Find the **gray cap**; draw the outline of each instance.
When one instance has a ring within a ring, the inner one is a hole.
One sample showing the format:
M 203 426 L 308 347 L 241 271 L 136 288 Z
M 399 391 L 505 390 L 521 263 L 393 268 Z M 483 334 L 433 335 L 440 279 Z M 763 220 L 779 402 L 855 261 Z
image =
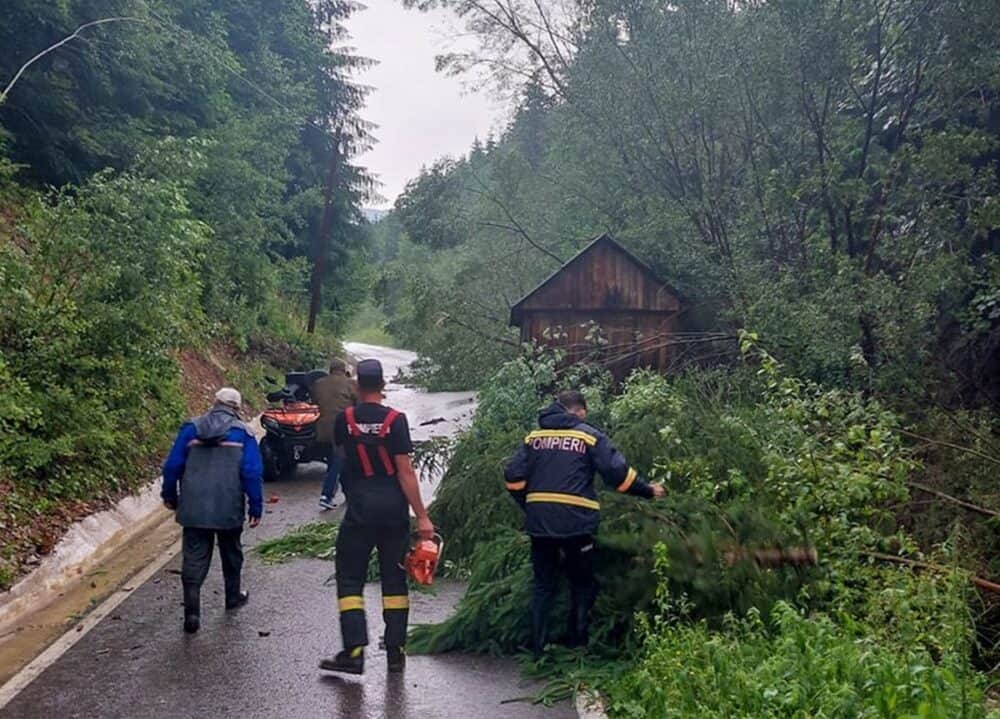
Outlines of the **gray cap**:
M 230 387 L 223 387 L 216 392 L 215 397 L 216 403 L 226 405 L 238 410 L 242 407 L 242 399 L 239 391 Z

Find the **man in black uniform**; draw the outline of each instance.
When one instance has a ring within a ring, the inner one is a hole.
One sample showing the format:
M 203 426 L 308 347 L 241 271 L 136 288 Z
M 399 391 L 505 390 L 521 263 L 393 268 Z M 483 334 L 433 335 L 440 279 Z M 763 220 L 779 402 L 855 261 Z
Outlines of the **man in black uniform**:
M 390 672 L 401 672 L 405 665 L 405 644 L 409 609 L 407 576 L 402 564 L 408 548 L 410 531 L 408 507 L 413 509 L 421 537 L 432 538 L 434 529 L 420 496 L 417 478 L 410 459 L 412 447 L 406 415 L 382 404 L 384 381 L 381 363 L 371 358 L 358 363 L 356 372 L 360 402 L 337 415 L 334 426 L 334 442 L 346 453 L 341 483 L 347 499 L 347 511 L 338 533 L 335 562 L 343 651 L 320 662 L 320 669 L 361 675 L 364 669 L 364 648 L 368 643 L 363 590 L 372 548 L 377 548 L 381 580 L 383 617 L 386 626 L 384 638 Z
M 650 499 L 664 496 L 663 486 L 644 483 L 602 432 L 584 422 L 587 412 L 585 399 L 579 391 L 566 391 L 559 394 L 556 402 L 540 413 L 538 430 L 531 432 L 505 469 L 506 488 L 526 512 L 526 531 L 530 535 L 534 582 L 532 610 L 532 647 L 536 658 L 540 657 L 546 642 L 547 613 L 555 588 L 559 563 L 563 561 L 571 586 L 571 606 L 569 620 L 569 640 L 572 645 L 585 646 L 588 642 L 589 613 L 598 592 L 594 575 L 595 537 L 600 518 L 594 476 L 597 471 L 607 484 L 618 491 Z

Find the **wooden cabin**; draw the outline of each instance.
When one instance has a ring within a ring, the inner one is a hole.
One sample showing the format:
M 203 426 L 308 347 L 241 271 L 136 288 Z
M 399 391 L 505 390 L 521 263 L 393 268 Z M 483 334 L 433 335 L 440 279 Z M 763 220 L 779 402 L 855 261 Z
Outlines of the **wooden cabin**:
M 650 368 L 660 371 L 669 370 L 673 358 L 671 337 L 680 330 L 679 318 L 683 303 L 678 293 L 657 277 L 651 268 L 609 236 L 603 235 L 594 240 L 556 272 L 511 308 L 510 325 L 520 327 L 521 340 L 564 350 L 567 363 L 590 361 L 604 364 L 620 382 L 635 368 Z

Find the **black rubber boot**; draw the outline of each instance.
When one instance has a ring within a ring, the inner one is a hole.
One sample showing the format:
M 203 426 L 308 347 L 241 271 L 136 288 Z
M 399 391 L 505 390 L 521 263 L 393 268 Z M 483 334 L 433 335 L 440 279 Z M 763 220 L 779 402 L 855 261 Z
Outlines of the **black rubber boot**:
M 332 658 L 325 658 L 320 661 L 319 668 L 323 670 L 349 674 L 359 675 L 363 674 L 364 668 L 364 648 L 360 646 L 343 650 Z
M 184 631 L 188 633 L 194 633 L 198 631 L 200 626 L 200 586 L 191 584 L 183 584 L 184 618 Z
M 406 657 L 404 648 L 400 647 L 391 647 L 387 649 L 387 668 L 389 673 L 398 673 L 405 671 Z
M 240 591 L 234 595 L 227 595 L 225 606 L 226 610 L 232 610 L 243 606 L 248 602 L 249 596 L 249 592 L 244 590 L 245 591 Z

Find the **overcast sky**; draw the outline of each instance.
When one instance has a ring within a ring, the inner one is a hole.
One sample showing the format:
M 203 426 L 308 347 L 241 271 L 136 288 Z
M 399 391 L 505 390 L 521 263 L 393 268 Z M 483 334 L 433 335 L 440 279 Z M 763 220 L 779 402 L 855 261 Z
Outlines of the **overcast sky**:
M 383 183 L 380 193 L 386 199 L 370 205 L 389 208 L 408 180 L 417 175 L 422 167 L 445 155 L 458 156 L 466 153 L 476 137 L 484 138 L 504 114 L 504 109 L 494 100 L 481 93 L 472 93 L 463 88 L 463 79 L 435 73 L 434 56 L 455 46 L 450 37 L 456 26 L 452 15 L 444 11 L 425 13 L 404 9 L 400 0 L 364 0 L 368 8 L 355 14 L 347 24 L 357 54 L 377 60 L 379 64 L 359 75 L 356 81 L 375 87 L 362 116 L 379 126 L 375 132 L 378 141 L 373 150 L 358 159 L 359 164 L 368 167 Z

